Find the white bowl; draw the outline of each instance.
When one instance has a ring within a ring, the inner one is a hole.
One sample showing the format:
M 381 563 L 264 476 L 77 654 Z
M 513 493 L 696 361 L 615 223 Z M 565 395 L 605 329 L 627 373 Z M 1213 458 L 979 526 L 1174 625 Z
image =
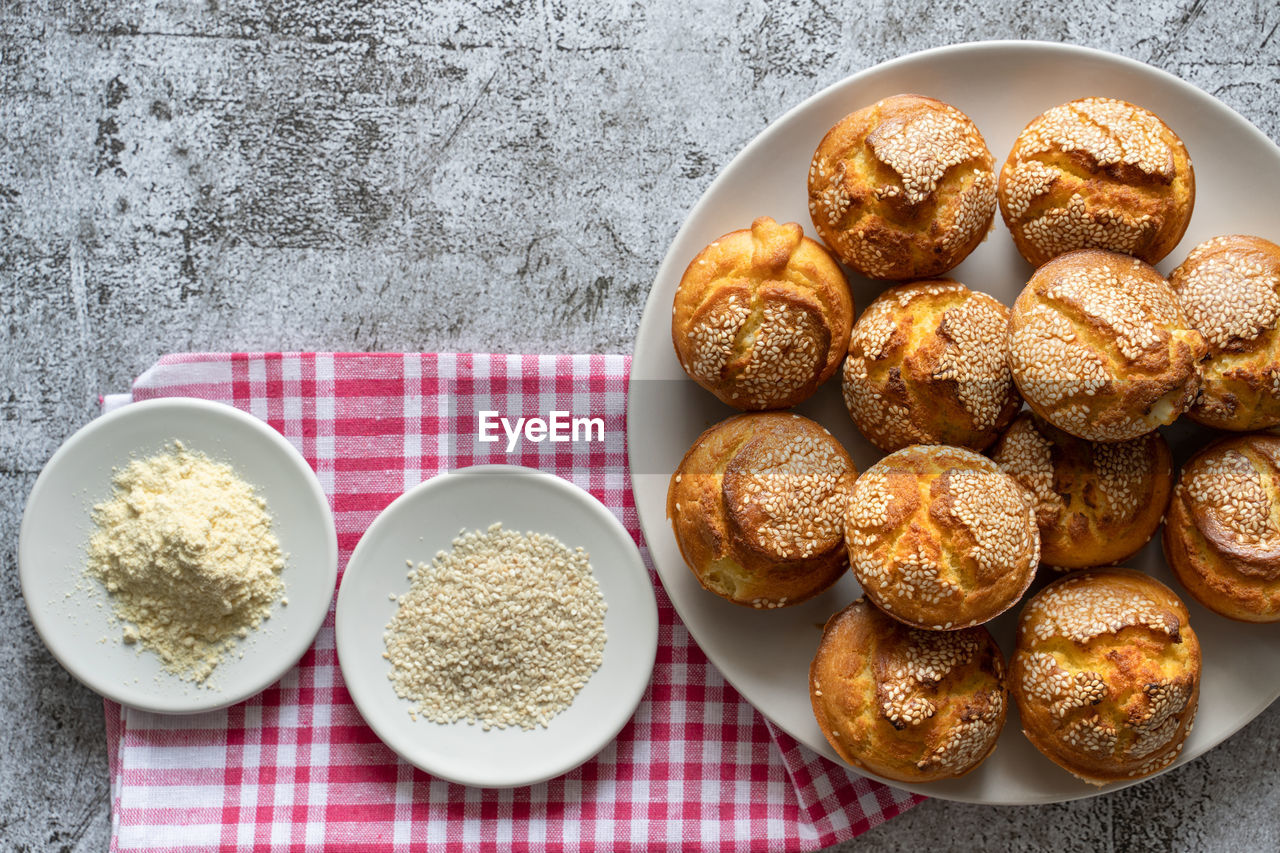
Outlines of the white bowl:
M 561 775 L 585 762 L 610 743 L 632 716 L 649 682 L 657 649 L 657 610 L 651 582 L 632 537 L 608 509 L 576 485 L 544 472 L 514 466 L 496 465 L 467 468 L 436 476 L 401 495 L 374 520 L 352 554 L 341 583 L 336 613 L 336 646 L 343 677 L 352 698 L 363 717 L 385 743 L 407 761 L 439 778 L 480 787 L 508 787 L 531 784 Z M 466 723 L 440 724 L 409 716 L 413 703 L 395 695 L 390 678 L 383 633 L 399 605 L 392 598 L 409 591 L 406 560 L 428 564 L 437 552 L 448 548 L 460 529 L 484 530 L 497 521 L 510 531 L 549 533 L 571 548 L 584 547 L 608 608 L 605 619 L 607 638 L 602 662 L 568 708 L 550 720 L 547 728 L 484 728 Z
M 55 658 L 78 680 L 109 699 L 138 709 L 166 713 L 197 713 L 238 703 L 274 683 L 298 661 L 311 644 L 328 611 L 336 579 L 337 541 L 330 506 L 310 466 L 288 440 L 264 422 L 228 405 L 190 398 L 166 398 L 130 404 L 89 423 L 69 438 L 45 465 L 28 498 L 20 532 L 18 556 L 21 587 L 33 624 Z M 196 685 L 165 670 L 154 653 L 121 643 L 121 625 L 111 620 L 111 603 L 99 582 L 83 575 L 88 541 L 92 531 L 91 507 L 111 497 L 113 469 L 163 451 L 175 441 L 229 465 L 264 498 L 287 562 L 281 575 L 289 605 L 273 607 L 273 616 L 221 660 L 204 685 Z

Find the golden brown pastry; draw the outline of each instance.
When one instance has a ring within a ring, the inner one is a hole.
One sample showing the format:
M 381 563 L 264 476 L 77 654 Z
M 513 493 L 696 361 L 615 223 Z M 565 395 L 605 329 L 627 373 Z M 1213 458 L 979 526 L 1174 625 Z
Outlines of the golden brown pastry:
M 1009 309 L 985 293 L 975 292 L 954 281 L 939 279 L 892 287 L 882 293 L 855 322 L 843 371 L 843 399 L 856 426 L 875 446 L 890 452 L 912 444 L 948 444 L 980 450 L 991 444 L 1021 406 L 1007 363 Z
M 1076 100 L 1049 110 L 1030 122 L 1017 139 L 1000 175 L 999 198 L 1002 215 L 1020 253 L 1035 267 L 1074 249 L 1099 248 L 1129 254 L 1153 264 L 1165 257 L 1183 237 L 1194 206 L 1195 184 L 1191 162 L 1182 141 L 1161 119 L 1149 111 L 1120 100 L 1093 97 Z
M 1140 436 L 1171 422 L 1190 406 L 1200 388 L 1199 362 L 1208 351 L 1202 335 L 1190 327 L 1167 282 L 1152 266 L 1126 255 L 1087 248 L 1059 256 L 1037 270 L 1014 304 L 1010 327 L 1010 365 L 1015 384 L 1034 412 L 1060 429 L 1091 441 L 1122 441 Z
M 1215 428 L 1239 431 L 1263 429 L 1280 423 L 1280 246 L 1258 237 L 1235 235 L 1216 237 L 1195 247 L 1185 261 L 1171 273 L 1170 284 L 1190 323 L 1209 343 L 1209 356 L 1202 365 L 1204 388 L 1188 415 L 1196 421 Z
M 1201 649 L 1189 625 L 1187 608 L 1169 588 L 1143 573 L 1123 568 L 1103 568 L 1071 573 L 1048 585 L 1029 601 L 1021 613 L 1015 651 L 1010 664 L 1009 687 L 1017 704 L 1026 736 L 1043 754 L 1084 781 L 1097 785 L 1151 775 L 1172 763 L 1181 750 L 1196 711 L 1201 675 Z
M 673 307 L 672 336 L 678 359 L 688 375 L 727 404 L 746 411 L 787 408 L 804 400 L 835 372 L 847 346 L 854 310 L 845 274 L 821 245 L 805 236 L 797 223 L 781 224 L 762 216 L 747 230 L 735 231 L 708 245 L 688 266 L 677 289 Z
M 820 728 L 835 751 L 850 764 L 888 779 L 910 782 L 926 782 L 963 775 L 975 768 L 992 752 L 1005 721 L 1007 708 L 1003 658 L 990 633 L 983 627 L 947 632 L 925 631 L 908 627 L 889 617 L 861 598 L 828 620 L 810 670 L 809 687 L 812 706 Z
M 1172 457 L 1167 443 L 1158 431 L 1123 442 L 1097 443 L 1077 438 L 1055 428 L 1027 411 L 1015 419 L 993 448 L 992 459 L 1033 495 L 1040 534 L 1042 562 L 1056 568 L 1078 568 L 1118 563 L 1137 552 L 1152 538 L 1164 515 L 1172 487 Z
M 1280 622 L 1280 529 L 1277 519 L 1280 496 L 1280 435 L 1250 434 L 1220 439 L 1193 456 L 1184 466 L 1173 495 L 1163 535 L 1165 556 L 1182 585 L 1201 603 L 1219 614 L 1245 622 Z
M 1029 494 L 991 460 L 966 449 L 937 445 L 915 445 L 885 456 L 856 480 L 848 504 L 845 528 L 851 566 L 869 599 L 895 619 L 916 627 L 938 630 L 954 630 L 984 623 L 1013 605 L 1027 589 L 1039 563 L 1039 536 Z
M 843 513 L 857 472 L 845 450 L 821 425 L 795 414 L 771 412 L 737 415 L 705 431 L 688 451 L 670 481 L 666 511 L 684 559 L 703 587 L 734 603 L 759 608 L 774 608 L 798 603 L 828 588 L 848 567 L 842 536 Z
M 866 277 L 899 281 L 937 276 L 959 264 L 987 235 L 996 208 L 994 160 L 975 124 L 961 110 L 933 98 L 906 94 L 889 97 L 846 116 L 825 135 L 812 158 L 808 179 L 809 209 L 817 233 L 841 260 Z

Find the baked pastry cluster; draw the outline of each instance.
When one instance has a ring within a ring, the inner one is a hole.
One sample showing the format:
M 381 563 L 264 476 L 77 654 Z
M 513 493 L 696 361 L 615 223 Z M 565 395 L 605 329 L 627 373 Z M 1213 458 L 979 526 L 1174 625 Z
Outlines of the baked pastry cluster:
M 1015 419 L 992 449 L 991 458 L 1032 495 L 1039 530 L 1042 562 L 1055 568 L 1070 569 L 1119 563 L 1133 555 L 1151 539 L 1162 521 L 1173 484 L 1172 457 L 1166 440 L 1157 431 L 1123 442 L 1100 443 L 1083 440 L 1060 430 L 1026 411 Z
M 1029 495 L 991 460 L 970 450 L 939 445 L 915 445 L 885 456 L 857 479 L 850 494 L 845 529 L 851 567 L 869 599 L 894 618 L 909 625 L 936 630 L 951 630 L 983 624 L 1011 607 L 1026 591 L 1039 563 L 1039 533 Z
M 690 263 L 679 284 L 673 305 L 672 332 L 676 353 L 685 373 L 728 405 L 745 410 L 764 410 L 790 407 L 804 400 L 836 372 L 846 349 L 853 317 L 853 304 L 846 279 L 840 267 L 818 243 L 804 236 L 798 223 L 781 224 L 762 216 L 747 229 L 732 232 L 711 243 Z
M 861 598 L 828 620 L 809 673 L 810 700 L 819 726 L 834 750 L 849 763 L 886 778 L 910 782 L 924 782 L 963 775 L 979 765 L 994 748 L 1005 721 L 1007 706 L 1003 658 L 991 634 L 983 627 L 947 632 L 917 630 L 899 623 Z
M 817 146 L 808 173 L 809 210 L 816 232 L 844 263 L 868 278 L 902 281 L 937 276 L 958 265 L 986 237 L 996 209 L 994 161 L 979 130 L 963 112 L 934 98 L 907 94 L 890 97 L 849 114 L 832 128 Z
M 1193 403 L 1202 383 L 1198 366 L 1208 349 L 1202 336 L 1189 325 L 1166 280 L 1152 266 L 1129 256 L 1097 249 L 1085 249 L 1062 255 L 1038 268 L 1015 302 L 1009 329 L 1010 369 L 1020 392 L 1034 412 L 1061 430 L 1092 441 L 1124 441 L 1171 423 Z
M 829 432 L 815 422 L 792 413 L 767 412 L 737 415 L 704 432 L 686 454 L 669 483 L 667 510 L 682 556 L 703 587 L 734 603 L 759 608 L 785 607 L 807 599 L 832 585 L 847 568 L 842 523 L 850 489 L 857 472 L 847 453 Z
M 1129 102 L 1091 96 L 1054 107 L 1031 121 L 1021 133 L 1000 173 L 999 199 L 1002 215 L 1020 253 L 1034 267 L 1075 249 L 1094 248 L 1122 252 L 1154 264 L 1170 253 L 1184 235 L 1194 206 L 1195 184 L 1191 161 L 1181 140 L 1158 116 Z
M 1196 246 L 1170 276 L 1170 285 L 1190 324 L 1206 339 L 1210 355 L 1203 363 L 1204 388 L 1187 415 L 1202 424 L 1219 429 L 1242 431 L 1261 429 L 1280 424 L 1280 292 L 1280 246 L 1259 237 L 1243 235 L 1219 236 Z
M 992 443 L 1022 405 L 1007 365 L 1009 309 L 987 294 L 973 291 L 958 282 L 941 279 L 890 287 L 871 303 L 854 325 L 843 370 L 843 398 L 854 423 L 872 443 L 887 453 L 914 444 L 947 444 L 982 450 Z
M 1189 460 L 1176 483 L 1170 446 L 1158 431 L 1185 413 L 1205 426 L 1244 432 L 1280 425 L 1280 246 L 1252 235 L 1221 236 L 1195 247 L 1168 280 L 1151 265 L 1170 254 L 1186 230 L 1195 199 L 1194 173 L 1183 142 L 1156 115 L 1125 101 L 1089 97 L 1053 108 L 1026 125 L 995 183 L 992 156 L 972 120 L 951 105 L 918 95 L 898 95 L 859 109 L 839 121 L 820 141 L 807 173 L 809 210 L 823 246 L 766 217 L 709 245 L 688 265 L 673 306 L 673 341 L 685 371 L 727 404 L 749 410 L 793 407 L 833 375 L 843 356 L 842 395 L 853 425 L 886 455 L 859 476 L 843 447 L 817 423 L 785 411 L 738 415 L 707 430 L 691 447 L 670 481 L 667 510 L 683 557 L 703 587 L 735 604 L 770 610 L 808 600 L 852 570 L 864 594 L 828 620 L 810 667 L 809 692 L 815 719 L 832 748 L 848 763 L 891 780 L 924 782 L 964 775 L 990 755 L 1005 721 L 1007 689 L 1018 704 L 1026 737 L 1051 760 L 1094 785 L 1137 778 L 1170 766 L 1181 750 L 1196 712 L 1202 657 L 1183 602 L 1163 583 L 1118 565 L 1148 544 L 1162 524 L 1166 558 L 1183 586 L 1205 606 L 1235 620 L 1280 622 L 1280 437 L 1253 432 L 1212 443 Z M 1012 308 L 942 275 L 962 261 L 989 232 L 997 199 L 1015 245 L 1035 269 Z M 1009 672 L 985 624 L 1023 599 L 1040 564 L 1068 572 L 1031 598 L 1022 611 Z M 863 276 L 889 282 L 856 321 L 841 262 Z
M 1187 609 L 1173 592 L 1150 576 L 1129 569 L 1105 568 L 1072 573 L 1050 584 L 1028 602 L 1020 617 L 1016 646 L 1010 665 L 1009 683 L 1027 737 L 1046 756 L 1084 781 L 1097 785 L 1149 775 L 1169 765 L 1180 752 L 1195 716 L 1201 677 L 1201 653 L 1195 633 L 1189 627 Z
M 1254 622 L 1280 622 L 1280 496 L 1280 435 L 1251 434 L 1220 439 L 1194 455 L 1184 466 L 1174 492 L 1163 536 L 1165 555 L 1179 581 L 1201 603 L 1217 613 L 1238 620 Z

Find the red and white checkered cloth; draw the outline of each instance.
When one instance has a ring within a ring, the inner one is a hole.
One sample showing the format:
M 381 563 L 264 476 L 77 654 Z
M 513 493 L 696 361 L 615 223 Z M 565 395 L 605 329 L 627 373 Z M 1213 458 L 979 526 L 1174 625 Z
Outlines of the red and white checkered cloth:
M 480 790 L 438 780 L 398 759 L 364 723 L 343 685 L 335 651 L 332 609 L 310 651 L 276 685 L 231 709 L 194 716 L 156 715 L 105 702 L 112 796 L 112 850 L 306 849 L 377 850 L 814 850 L 855 836 L 914 805 L 920 798 L 866 779 L 818 756 L 769 724 L 726 683 L 691 639 L 654 576 L 660 620 L 657 659 L 650 688 L 619 738 L 588 763 L 550 782 L 509 790 Z M 132 400 L 188 395 L 232 404 L 270 423 L 298 448 L 314 468 L 335 512 L 341 569 L 369 523 L 402 491 L 443 471 L 484 463 L 513 463 L 552 472 L 590 491 L 616 514 L 639 544 L 648 564 L 629 484 L 625 446 L 625 402 L 629 360 L 622 356 L 274 354 L 198 354 L 166 356 L 135 382 Z M 606 420 L 604 443 L 526 443 L 507 456 L 504 442 L 478 444 L 475 413 L 484 408 L 526 417 L 561 410 Z

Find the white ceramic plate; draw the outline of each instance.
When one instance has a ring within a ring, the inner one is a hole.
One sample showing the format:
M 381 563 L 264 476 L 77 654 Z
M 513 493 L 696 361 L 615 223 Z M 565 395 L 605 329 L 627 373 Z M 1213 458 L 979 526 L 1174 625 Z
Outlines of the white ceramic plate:
M 1130 100 L 1159 114 L 1185 140 L 1198 178 L 1196 207 L 1184 241 L 1160 267 L 1166 274 L 1196 243 L 1219 234 L 1243 232 L 1280 240 L 1280 149 L 1243 118 L 1207 94 L 1174 77 L 1140 63 L 1085 48 L 1034 42 L 990 42 L 955 46 L 913 54 L 854 75 L 805 101 L 763 131 L 723 170 L 690 213 L 660 267 L 640 325 L 632 368 L 628 410 L 629 452 L 639 516 L 657 570 L 674 605 L 700 646 L 746 699 L 800 742 L 838 762 L 813 719 L 807 692 L 807 669 L 826 619 L 859 594 L 851 576 L 823 595 L 798 607 L 759 612 L 730 605 L 701 589 L 682 561 L 664 513 L 668 477 L 700 431 L 734 413 L 685 377 L 674 354 L 670 336 L 671 305 L 678 282 L 689 260 L 708 242 L 763 215 L 801 223 L 816 238 L 807 210 L 806 173 L 814 149 L 828 128 L 849 112 L 889 95 L 906 92 L 931 95 L 958 106 L 975 121 L 1000 165 L 1025 123 L 1049 107 L 1083 96 L 1104 95 Z M 1243 726 L 1280 695 L 1280 633 L 1275 626 L 1233 624 L 1190 601 L 1191 623 L 1203 643 L 1204 671 L 1198 719 L 1178 764 L 1192 760 Z M 1014 804 L 1062 801 L 1098 793 L 1044 759 L 1024 738 L 1012 713 L 997 750 L 981 768 L 961 779 L 915 786 L 892 783 L 928 795 L 967 801 Z M 951 276 L 1010 305 L 1030 275 L 997 213 L 994 232 Z M 827 426 L 846 445 L 862 471 L 882 455 L 855 431 L 840 400 L 837 377 L 799 410 Z M 1206 441 L 1207 432 L 1182 423 L 1165 432 L 1179 460 Z M 1157 541 L 1129 562 L 1180 590 L 1163 561 Z M 1008 655 L 1017 610 L 989 626 Z M 883 286 L 852 278 L 857 310 L 864 308 Z
M 337 538 L 328 502 L 309 464 L 280 433 L 256 418 L 227 405 L 197 399 L 167 398 L 130 404 L 90 422 L 66 441 L 44 467 L 29 496 L 19 536 L 19 570 L 23 594 L 34 626 L 56 659 L 75 677 L 100 694 L 130 707 L 164 713 L 196 713 L 239 703 L 272 684 L 301 658 L 322 625 L 332 599 L 337 567 Z M 87 544 L 93 529 L 90 513 L 95 504 L 110 498 L 113 469 L 162 451 L 175 440 L 231 467 L 266 500 L 286 561 L 282 574 L 288 606 L 275 605 L 271 619 L 223 658 L 204 686 L 194 685 L 164 670 L 155 654 L 121 643 L 121 625 L 110 620 L 110 602 L 98 582 L 83 577 Z
M 343 678 L 358 709 L 383 742 L 412 764 L 438 777 L 478 787 L 507 787 L 532 784 L 561 775 L 591 758 L 612 740 L 631 717 L 649 681 L 657 648 L 657 609 L 650 579 L 631 536 L 607 508 L 576 485 L 544 472 L 515 466 L 493 465 L 467 468 L 434 477 L 399 496 L 373 521 L 351 556 L 340 585 L 336 619 L 336 645 Z M 571 548 L 584 547 L 608 608 L 605 619 L 607 637 L 602 663 L 567 709 L 550 720 L 548 727 L 492 729 L 460 722 L 446 725 L 409 717 L 410 701 L 398 698 L 389 679 L 383 633 L 399 605 L 388 597 L 409 591 L 406 561 L 428 564 L 438 551 L 447 550 L 460 530 L 484 530 L 497 521 L 510 531 L 549 533 Z

